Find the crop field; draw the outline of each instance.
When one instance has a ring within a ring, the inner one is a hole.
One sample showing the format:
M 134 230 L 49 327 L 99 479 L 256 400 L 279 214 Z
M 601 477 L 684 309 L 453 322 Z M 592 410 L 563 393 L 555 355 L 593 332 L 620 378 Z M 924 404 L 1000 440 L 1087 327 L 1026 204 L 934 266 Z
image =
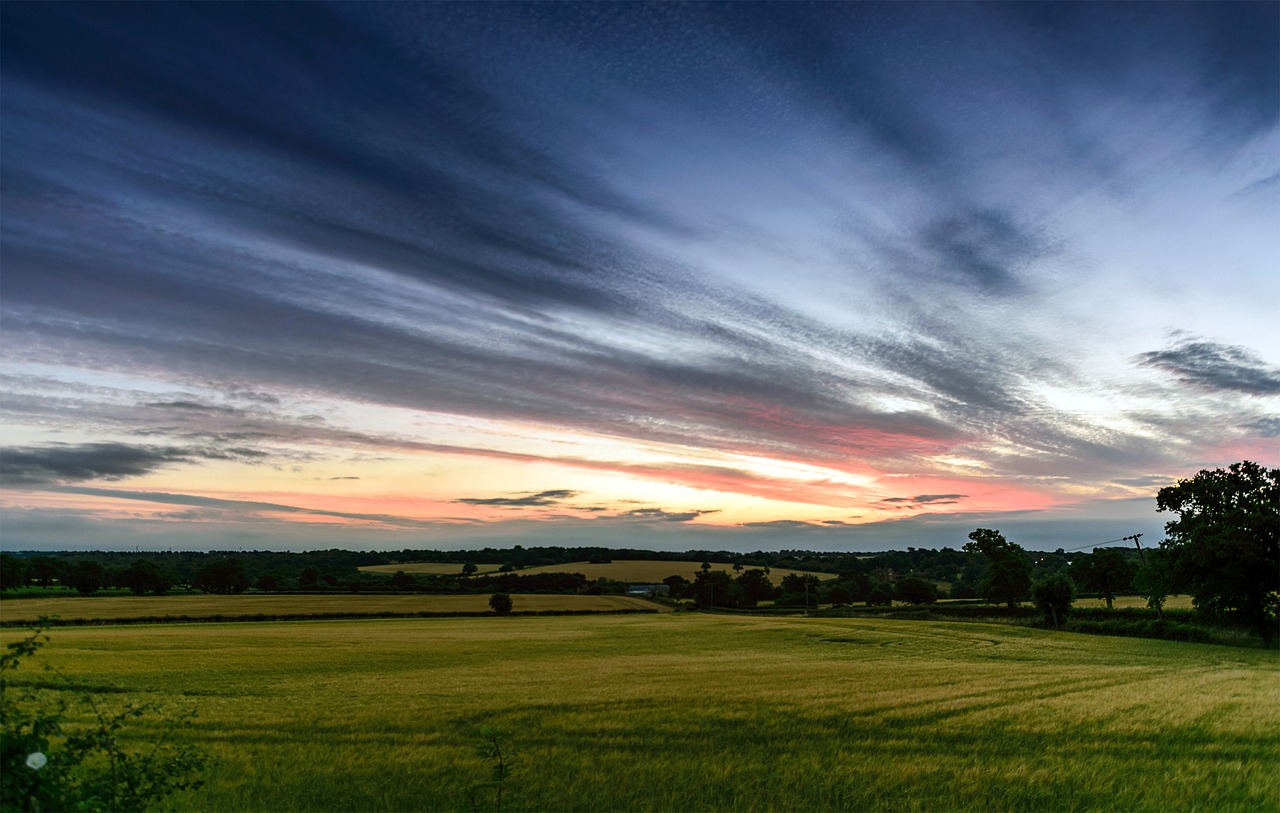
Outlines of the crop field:
M 629 583 L 659 583 L 665 578 L 672 575 L 680 575 L 691 581 L 700 569 L 701 562 L 688 561 L 641 560 L 619 560 L 608 563 L 594 564 L 586 561 L 554 565 L 524 568 L 515 572 L 522 574 L 557 573 L 561 572 L 579 573 L 592 580 L 602 577 Z M 456 565 L 457 570 L 445 571 L 434 569 L 448 566 L 438 563 L 408 563 L 400 565 L 379 565 L 361 567 L 361 571 L 392 574 L 399 570 L 409 574 L 421 573 L 460 572 L 461 565 Z M 808 572 L 775 567 L 770 572 L 771 580 L 777 585 L 785 575 Z M 713 569 L 732 572 L 732 563 L 712 563 Z M 477 574 L 495 572 L 496 568 L 482 564 Z M 822 579 L 834 578 L 834 574 L 824 573 L 811 573 Z
M 100 619 L 112 621 L 141 618 L 188 618 L 320 615 L 402 613 L 473 613 L 489 611 L 488 595 L 385 595 L 363 594 L 307 595 L 201 595 L 88 597 L 72 596 L 0 600 L 0 620 L 9 623 L 34 620 L 43 616 L 56 617 L 63 621 Z M 661 605 L 641 599 L 620 596 L 534 595 L 516 594 L 513 598 L 514 612 L 576 611 L 589 612 L 628 610 L 668 610 Z
M 1140 596 L 1117 596 L 1113 602 L 1113 607 L 1125 609 L 1147 607 L 1147 600 Z M 1168 597 L 1164 605 L 1165 609 L 1184 609 L 1188 610 L 1193 608 L 1191 597 L 1186 595 L 1176 595 Z M 1106 602 L 1100 598 L 1078 598 L 1073 606 L 1084 608 L 1106 608 Z
M 392 575 L 398 571 L 402 571 L 408 574 L 431 574 L 454 575 L 461 574 L 463 563 L 421 562 L 413 562 L 411 563 L 363 566 L 357 569 L 364 572 Z M 499 568 L 494 565 L 479 565 L 477 572 L 482 573 L 495 572 Z
M 609 563 L 597 564 L 586 562 L 522 569 L 519 573 L 565 572 L 581 573 L 589 579 L 605 578 L 632 583 L 659 583 L 665 578 L 672 575 L 680 575 L 692 581 L 701 568 L 701 562 L 688 561 L 638 560 L 618 560 Z M 775 585 L 779 584 L 782 578 L 792 574 L 814 575 L 822 579 L 834 578 L 835 574 L 823 573 L 812 573 L 783 568 L 771 568 L 770 577 Z M 712 563 L 712 570 L 724 570 L 734 574 L 732 563 Z
M 205 787 L 170 799 L 176 810 L 495 810 L 493 793 L 468 791 L 490 775 L 474 748 L 480 725 L 501 727 L 517 761 L 504 787 L 502 810 L 1280 810 L 1280 685 L 1276 652 L 1126 638 L 1085 636 L 1001 625 L 673 613 L 654 615 L 312 621 L 55 629 L 42 657 L 85 686 L 128 688 L 111 702 L 145 699 L 201 715 L 177 735 L 206 747 L 217 760 Z M 36 663 L 16 675 L 44 678 Z

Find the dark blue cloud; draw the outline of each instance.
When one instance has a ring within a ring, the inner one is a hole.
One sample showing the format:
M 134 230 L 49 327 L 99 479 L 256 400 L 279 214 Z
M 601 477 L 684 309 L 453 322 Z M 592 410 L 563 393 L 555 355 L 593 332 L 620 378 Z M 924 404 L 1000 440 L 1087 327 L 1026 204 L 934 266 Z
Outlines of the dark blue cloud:
M 476 498 L 461 498 L 453 501 L 455 502 L 472 505 L 488 505 L 510 507 L 535 507 L 555 505 L 578 494 L 578 491 L 559 489 L 561 490 L 548 490 L 536 493 L 512 497 Z
M 1213 342 L 1192 340 L 1183 342 L 1169 349 L 1144 353 L 1137 358 L 1139 364 L 1169 372 L 1180 382 L 1190 386 L 1211 391 L 1232 391 L 1263 396 L 1280 394 L 1280 370 L 1269 366 L 1248 348 L 1225 345 Z
M 0 483 L 10 486 L 43 486 L 52 484 L 94 480 L 116 480 L 145 475 L 163 467 L 206 460 L 239 460 L 252 462 L 267 457 L 267 453 L 254 448 L 218 447 L 187 448 L 133 445 L 121 443 L 88 443 L 5 448 L 0 455 Z
M 1142 457 L 1140 436 L 1105 435 L 1038 402 L 1031 382 L 1078 384 L 1067 364 L 984 310 L 992 299 L 1031 309 L 1048 289 L 1043 264 L 1062 249 L 1046 213 L 1017 194 L 1001 199 L 976 180 L 1016 172 L 997 161 L 1014 155 L 1046 177 L 1108 171 L 1121 159 L 1079 122 L 1097 100 L 1187 101 L 1189 122 L 1235 144 L 1275 125 L 1278 96 L 1275 5 L 1222 3 L 1139 6 L 1115 4 L 8 4 L 0 5 L 3 331 L 11 357 L 241 387 L 270 403 L 275 388 L 396 406 L 551 423 L 613 434 L 838 462 L 934 453 L 972 436 L 998 437 L 1033 459 L 1007 465 L 1046 472 L 1076 457 L 1109 466 Z M 733 200 L 699 186 L 735 173 L 766 221 L 793 218 L 766 177 L 795 150 L 831 162 L 813 168 L 865 201 L 870 215 L 810 191 L 830 220 L 799 236 L 780 226 L 738 227 Z M 303 434 L 299 423 L 257 421 L 241 428 L 177 415 L 229 408 L 150 396 L 131 417 L 99 408 L 102 425 L 267 440 Z M 838 244 L 853 257 L 847 278 L 827 284 L 771 267 L 728 278 L 707 272 L 705 258 L 746 244 L 767 245 L 783 260 Z M 1236 392 L 1269 392 L 1266 366 L 1220 353 L 1211 360 L 1183 349 L 1145 359 L 1188 380 Z M 867 319 L 823 320 L 769 295 L 804 288 Z M 11 398 L 14 415 L 49 415 L 57 409 Z M 635 139 L 662 159 L 645 164 Z

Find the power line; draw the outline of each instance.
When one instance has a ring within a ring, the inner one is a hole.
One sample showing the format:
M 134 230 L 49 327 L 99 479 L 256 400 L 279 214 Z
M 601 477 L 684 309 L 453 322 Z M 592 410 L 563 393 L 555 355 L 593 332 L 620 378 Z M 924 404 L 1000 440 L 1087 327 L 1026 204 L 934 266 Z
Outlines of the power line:
M 1099 546 L 1113 543 L 1125 541 L 1132 537 L 1122 537 L 1120 538 L 1097 543 L 1092 543 L 1069 549 L 1064 549 L 1064 552 L 1070 552 Z

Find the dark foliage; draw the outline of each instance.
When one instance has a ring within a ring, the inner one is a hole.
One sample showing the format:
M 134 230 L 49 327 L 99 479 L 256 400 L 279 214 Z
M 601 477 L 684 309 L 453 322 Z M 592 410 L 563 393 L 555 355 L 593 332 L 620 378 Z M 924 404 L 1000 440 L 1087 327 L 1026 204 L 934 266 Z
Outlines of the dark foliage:
M 513 601 L 510 595 L 500 592 L 491 595 L 488 602 L 492 611 L 500 615 L 510 614 L 513 609 Z
M 881 585 L 876 585 L 870 592 L 866 600 L 867 606 L 888 606 L 892 605 L 893 597 L 888 587 Z
M 896 600 L 911 604 L 932 604 L 938 600 L 938 590 L 932 583 L 916 577 L 906 577 L 899 580 L 894 586 L 894 596 Z
M 238 559 L 229 558 L 216 561 L 206 565 L 196 572 L 191 583 L 194 588 L 206 593 L 223 594 L 236 594 L 244 592 L 250 585 L 251 581 L 245 570 L 243 563 Z
M 106 569 L 95 560 L 82 560 L 69 567 L 64 579 L 65 585 L 85 596 L 92 595 L 97 592 L 105 585 L 107 578 Z
M 1075 598 L 1075 585 L 1065 573 L 1057 572 L 1034 584 L 1033 597 L 1037 607 L 1045 614 L 1045 620 L 1050 623 L 1057 629 L 1066 621 Z
M 1005 539 L 1001 532 L 980 528 L 968 534 L 972 541 L 964 546 L 965 551 L 982 554 L 987 560 L 989 572 L 979 587 L 982 595 L 989 603 L 1002 603 L 1012 608 L 1028 596 L 1032 581 L 1032 566 L 1026 551 L 1020 546 Z
M 1170 555 L 1169 565 L 1175 585 L 1191 593 L 1198 608 L 1208 613 L 1245 622 L 1268 640 L 1276 636 L 1277 592 L 1280 588 L 1280 469 L 1267 469 L 1248 460 L 1222 469 L 1202 470 L 1193 477 L 1158 491 L 1157 510 L 1175 512 L 1179 518 L 1166 523 L 1166 539 L 1160 544 Z
M 1097 594 L 1104 598 L 1109 609 L 1113 607 L 1113 601 L 1116 595 L 1133 590 L 1133 579 L 1138 569 L 1138 563 L 1131 559 L 1128 551 L 1116 548 L 1097 549 L 1090 555 L 1079 556 L 1070 564 L 1070 576 L 1084 591 Z
M 115 585 L 128 589 L 135 595 L 142 595 L 149 593 L 156 595 L 162 595 L 168 592 L 172 586 L 172 581 L 153 561 L 139 560 L 115 575 Z

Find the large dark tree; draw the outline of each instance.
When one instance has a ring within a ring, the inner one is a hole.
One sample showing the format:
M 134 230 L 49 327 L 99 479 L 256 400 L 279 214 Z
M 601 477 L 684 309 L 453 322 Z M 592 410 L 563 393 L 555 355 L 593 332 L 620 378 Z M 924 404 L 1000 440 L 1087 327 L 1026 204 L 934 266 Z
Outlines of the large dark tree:
M 1119 593 L 1133 590 L 1133 578 L 1137 571 L 1137 564 L 1128 558 L 1123 550 L 1116 548 L 1102 548 L 1089 555 L 1079 556 L 1070 564 L 1070 578 L 1085 591 L 1097 593 L 1104 598 L 1108 609 L 1112 609 L 1115 596 Z
M 1032 582 L 1032 566 L 1026 551 L 1020 546 L 1007 540 L 999 531 L 979 527 L 968 535 L 972 541 L 963 547 L 966 552 L 984 554 L 988 565 L 988 573 L 981 583 L 979 589 L 984 599 L 990 603 L 1004 603 L 1011 609 L 1028 596 Z
M 172 585 L 171 580 L 160 572 L 159 568 L 154 563 L 144 560 L 137 560 L 128 567 L 118 573 L 115 579 L 117 586 L 126 588 L 136 595 L 142 595 L 149 592 L 159 595 L 166 593 Z
M 700 609 L 708 610 L 717 607 L 739 607 L 742 602 L 742 588 L 725 570 L 701 570 L 696 574 L 692 589 L 696 600 Z
M 1045 615 L 1046 620 L 1051 622 L 1057 630 L 1066 619 L 1075 597 L 1075 586 L 1067 575 L 1061 572 L 1057 572 L 1036 583 L 1033 592 L 1033 597 L 1037 606 Z
M 775 594 L 775 589 L 769 577 L 763 569 L 751 568 L 742 572 L 736 580 L 741 589 L 741 597 L 742 605 L 746 607 L 755 607 L 759 602 L 771 599 Z
M 491 595 L 488 603 L 492 611 L 500 615 L 510 614 L 513 609 L 513 601 L 509 594 L 505 593 L 495 593 Z
M 938 600 L 938 591 L 934 584 L 917 577 L 906 577 L 899 580 L 894 586 L 894 596 L 896 600 L 911 604 L 932 604 Z
M 216 561 L 206 565 L 198 570 L 193 577 L 192 586 L 206 593 L 225 594 L 240 594 L 251 585 L 251 580 L 245 571 L 243 563 L 237 559 L 230 558 Z
M 26 564 L 25 580 L 29 584 L 35 584 L 45 588 L 52 585 L 54 581 L 60 581 L 66 573 L 66 564 L 63 560 L 45 556 L 38 556 L 27 559 Z
M 105 568 L 98 562 L 94 560 L 80 560 L 70 566 L 64 580 L 65 585 L 86 596 L 92 595 L 100 590 L 107 581 L 107 574 Z
M 9 554 L 0 554 L 0 590 L 15 589 L 24 586 L 25 566 L 23 561 L 17 557 Z
M 1179 517 L 1166 524 L 1166 538 L 1160 545 L 1170 554 L 1174 583 L 1191 594 L 1198 608 L 1248 623 L 1269 641 L 1276 633 L 1277 592 L 1280 588 L 1280 469 L 1267 469 L 1248 460 L 1220 469 L 1202 470 L 1193 477 L 1158 491 L 1157 510 L 1175 512 Z

